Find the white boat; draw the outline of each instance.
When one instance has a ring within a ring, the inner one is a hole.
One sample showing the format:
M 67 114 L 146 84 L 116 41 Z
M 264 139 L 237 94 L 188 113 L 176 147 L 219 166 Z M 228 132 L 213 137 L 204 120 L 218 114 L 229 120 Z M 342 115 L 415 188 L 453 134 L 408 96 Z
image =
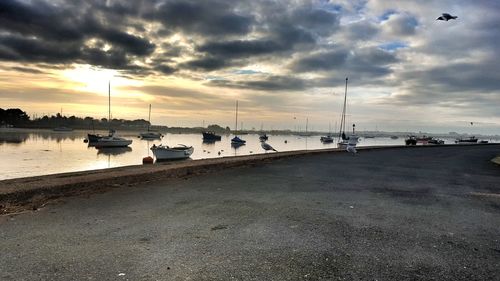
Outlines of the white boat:
M 353 123 L 353 131 L 352 133 L 348 138 L 345 133 L 346 120 L 345 115 L 346 117 L 346 109 L 347 87 L 348 79 L 346 76 L 345 93 L 343 107 L 341 121 L 339 134 L 337 146 L 339 148 L 346 148 L 349 146 L 355 147 L 357 144 L 359 140 L 359 136 L 355 135 L 355 126 Z
M 194 151 L 194 149 L 192 146 L 188 146 L 181 144 L 177 145 L 179 146 L 173 147 L 165 146 L 160 144 L 159 146 L 154 145 L 150 148 L 152 151 L 157 161 L 166 160 L 170 160 L 185 159 L 190 157 Z
M 131 144 L 133 140 L 130 140 L 120 137 L 115 134 L 115 131 L 110 128 L 109 131 L 109 136 L 103 137 L 97 140 L 97 141 L 94 146 L 97 148 L 112 147 L 125 147 Z M 108 121 L 109 123 L 111 119 L 110 86 L 110 82 L 108 85 Z
M 245 144 L 246 142 L 246 141 L 240 138 L 236 135 L 237 130 L 238 114 L 238 101 L 236 101 L 236 110 L 235 133 L 235 137 L 231 139 L 231 143 L 232 145 L 236 145 L 240 146 Z
M 111 131 L 109 136 L 103 137 L 99 139 L 98 140 L 94 145 L 97 148 L 101 148 L 120 147 L 126 147 L 132 143 L 132 140 L 130 140 L 117 136 L 116 136 L 114 131 Z
M 149 106 L 149 108 L 148 127 L 147 132 L 140 133 L 139 136 L 140 137 L 143 139 L 160 139 L 164 136 L 160 133 L 155 131 L 151 131 L 150 128 L 151 107 L 151 103 Z
M 329 131 L 328 135 L 320 137 L 320 141 L 325 144 L 328 143 L 333 143 L 334 139 L 331 134 L 331 125 L 329 122 Z

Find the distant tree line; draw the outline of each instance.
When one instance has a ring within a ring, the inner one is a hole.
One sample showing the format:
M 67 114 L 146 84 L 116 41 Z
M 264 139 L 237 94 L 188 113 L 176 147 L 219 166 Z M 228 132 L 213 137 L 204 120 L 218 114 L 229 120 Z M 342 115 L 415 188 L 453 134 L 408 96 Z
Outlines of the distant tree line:
M 176 133 L 184 133 L 201 132 L 206 130 L 221 133 L 230 133 L 230 128 L 228 127 L 224 128 L 216 124 L 210 125 L 206 128 L 199 127 L 193 128 L 158 126 L 151 126 L 149 122 L 143 119 L 132 120 L 114 119 L 108 122 L 107 118 L 97 119 L 90 117 L 84 117 L 84 118 L 73 116 L 63 116 L 59 113 L 50 116 L 46 115 L 42 117 L 30 119 L 30 116 L 25 112 L 18 108 L 5 110 L 0 107 L 0 126 L 5 127 L 30 128 L 50 129 L 58 127 L 66 127 L 74 129 L 95 130 L 106 130 L 110 128 L 115 129 L 134 129 L 143 130 L 148 128 L 148 126 L 155 130 L 161 130 Z
M 25 112 L 18 108 L 12 109 L 5 109 L 0 108 L 0 124 L 4 127 L 9 127 L 11 126 L 21 128 L 44 128 L 67 127 L 75 129 L 106 129 L 111 128 L 115 129 L 120 128 L 146 128 L 151 125 L 149 122 L 143 119 L 132 120 L 116 119 L 112 119 L 109 123 L 107 118 L 97 119 L 90 117 L 83 118 L 74 116 L 66 117 L 68 116 L 63 116 L 59 113 L 50 116 L 46 115 L 42 117 L 31 120 L 29 115 Z

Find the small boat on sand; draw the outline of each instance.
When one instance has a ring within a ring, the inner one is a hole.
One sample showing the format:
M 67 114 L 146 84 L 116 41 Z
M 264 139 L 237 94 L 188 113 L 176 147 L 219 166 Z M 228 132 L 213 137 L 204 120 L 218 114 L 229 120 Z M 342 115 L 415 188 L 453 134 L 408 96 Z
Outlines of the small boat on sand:
M 194 151 L 194 149 L 192 146 L 188 146 L 181 144 L 177 145 L 179 146 L 171 147 L 159 144 L 161 145 L 154 145 L 150 148 L 154 155 L 157 161 L 174 160 L 182 159 L 186 159 L 190 157 Z

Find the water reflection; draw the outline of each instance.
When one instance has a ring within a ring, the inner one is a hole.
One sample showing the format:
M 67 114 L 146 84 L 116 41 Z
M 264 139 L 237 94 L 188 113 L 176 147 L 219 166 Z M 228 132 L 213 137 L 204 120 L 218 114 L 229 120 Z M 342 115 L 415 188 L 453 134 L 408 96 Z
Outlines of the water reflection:
M 133 151 L 131 147 L 117 147 L 115 148 L 96 148 L 97 152 L 97 154 L 110 155 L 118 155 Z
M 0 180 L 5 179 L 84 170 L 98 169 L 131 165 L 140 165 L 145 156 L 152 156 L 150 148 L 153 144 L 157 145 L 162 144 L 172 146 L 182 143 L 195 148 L 191 158 L 196 159 L 216 158 L 240 155 L 248 155 L 265 153 L 261 146 L 258 133 L 245 136 L 246 145 L 231 145 L 231 139 L 234 135 L 223 135 L 220 141 L 210 142 L 204 142 L 201 134 L 166 134 L 162 140 L 136 140 L 127 148 L 108 148 L 96 150 L 93 146 L 88 146 L 83 141 L 87 136 L 88 131 L 56 132 L 45 130 L 11 129 L 0 129 L 0 159 L 8 159 L 8 161 L 0 161 Z M 274 135 L 269 135 L 267 143 L 279 151 L 289 151 L 309 149 L 322 149 L 330 147 L 336 147 L 335 144 L 325 144 L 320 141 L 320 136 Z M 387 137 L 362 139 L 359 146 L 384 145 L 404 145 L 404 138 L 394 140 Z M 120 135 L 128 138 L 136 136 L 136 132 L 121 131 Z M 453 143 L 454 139 L 444 139 L 447 144 Z M 104 131 L 96 133 L 107 134 Z
M 24 142 L 28 139 L 29 135 L 25 134 L 21 135 L 15 134 L 9 134 L 7 135 L 0 135 L 0 145 L 5 144 L 20 144 Z
M 245 145 L 244 143 L 231 143 L 231 147 L 235 149 L 237 149 Z

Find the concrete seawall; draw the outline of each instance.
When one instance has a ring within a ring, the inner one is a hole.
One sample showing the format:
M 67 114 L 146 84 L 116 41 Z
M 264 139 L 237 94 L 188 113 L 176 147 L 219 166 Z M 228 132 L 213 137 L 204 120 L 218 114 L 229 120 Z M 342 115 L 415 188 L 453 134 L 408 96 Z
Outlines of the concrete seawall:
M 0 214 L 6 214 L 29 209 L 36 209 L 49 201 L 64 197 L 104 192 L 112 189 L 171 178 L 178 178 L 220 171 L 225 169 L 244 166 L 253 166 L 268 162 L 287 158 L 330 153 L 348 153 L 340 149 L 322 149 L 320 150 L 305 150 L 230 157 L 174 162 L 165 162 L 152 165 L 137 165 L 97 170 L 66 173 L 42 176 L 13 179 L 0 181 Z M 437 146 L 427 145 L 429 146 L 383 146 L 361 147 L 356 148 L 361 152 L 369 150 L 390 149 L 417 149 L 436 148 Z M 471 146 L 467 145 L 441 145 L 441 147 Z M 484 146 L 500 146 L 500 144 L 476 144 Z

